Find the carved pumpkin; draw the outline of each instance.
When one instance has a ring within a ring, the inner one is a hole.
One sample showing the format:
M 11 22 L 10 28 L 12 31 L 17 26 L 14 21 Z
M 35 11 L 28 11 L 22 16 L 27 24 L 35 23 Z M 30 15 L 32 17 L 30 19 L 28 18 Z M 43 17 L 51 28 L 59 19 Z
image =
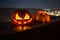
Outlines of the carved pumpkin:
M 50 22 L 50 16 L 45 12 L 46 11 L 41 10 L 37 11 L 34 15 L 34 19 L 39 22 Z
M 20 9 L 22 10 L 17 10 L 13 13 L 12 18 L 12 23 L 16 25 L 22 25 L 29 24 L 32 20 L 32 16 L 28 10 L 26 9 Z

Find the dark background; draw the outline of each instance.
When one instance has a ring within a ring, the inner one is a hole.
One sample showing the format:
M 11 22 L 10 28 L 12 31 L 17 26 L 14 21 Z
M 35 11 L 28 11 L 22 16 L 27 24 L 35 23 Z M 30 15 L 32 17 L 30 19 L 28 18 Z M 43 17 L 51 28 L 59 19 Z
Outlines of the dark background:
M 60 0 L 0 0 L 0 9 L 1 7 L 4 8 L 44 8 L 42 9 L 47 8 L 56 9 L 60 8 Z

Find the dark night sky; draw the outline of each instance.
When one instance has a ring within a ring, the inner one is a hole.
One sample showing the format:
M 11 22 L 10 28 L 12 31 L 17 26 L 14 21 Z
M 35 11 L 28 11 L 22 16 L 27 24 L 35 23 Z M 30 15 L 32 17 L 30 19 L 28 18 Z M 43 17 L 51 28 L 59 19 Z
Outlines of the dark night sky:
M 56 8 L 60 8 L 60 1 L 58 0 L 0 0 L 0 7 L 4 7 L 8 8 L 6 7 L 18 8 L 49 8 L 53 9 Z

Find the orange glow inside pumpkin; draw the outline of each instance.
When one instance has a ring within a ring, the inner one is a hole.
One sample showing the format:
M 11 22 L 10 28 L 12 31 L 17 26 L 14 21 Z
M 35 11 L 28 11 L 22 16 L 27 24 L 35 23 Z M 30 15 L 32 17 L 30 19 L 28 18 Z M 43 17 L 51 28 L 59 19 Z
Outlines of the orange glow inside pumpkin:
M 22 20 L 22 18 L 18 16 L 18 13 L 16 13 L 15 19 L 18 20 Z
M 15 19 L 18 20 L 29 19 L 31 17 L 26 13 L 24 18 L 20 18 L 22 17 L 18 16 L 18 13 L 16 13 L 16 15 Z
M 26 13 L 25 17 L 22 19 L 29 19 L 30 18 L 28 14 Z
M 28 13 L 27 12 L 23 18 L 19 16 L 18 12 L 17 12 L 14 17 L 13 22 L 15 24 L 19 24 L 17 25 L 22 24 L 22 25 L 25 24 L 29 23 L 33 20 L 32 19 Z

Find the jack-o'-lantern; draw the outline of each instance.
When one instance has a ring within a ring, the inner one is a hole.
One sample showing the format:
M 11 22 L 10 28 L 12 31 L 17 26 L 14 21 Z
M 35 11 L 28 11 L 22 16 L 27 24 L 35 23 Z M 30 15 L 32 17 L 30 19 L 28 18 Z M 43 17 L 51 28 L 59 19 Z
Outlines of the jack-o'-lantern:
M 38 10 L 34 15 L 34 19 L 39 22 L 50 22 L 50 17 L 46 12 L 42 10 Z
M 26 9 L 19 9 L 21 10 L 17 10 L 13 13 L 12 18 L 12 23 L 16 25 L 22 25 L 29 24 L 32 20 L 32 16 L 28 10 Z

